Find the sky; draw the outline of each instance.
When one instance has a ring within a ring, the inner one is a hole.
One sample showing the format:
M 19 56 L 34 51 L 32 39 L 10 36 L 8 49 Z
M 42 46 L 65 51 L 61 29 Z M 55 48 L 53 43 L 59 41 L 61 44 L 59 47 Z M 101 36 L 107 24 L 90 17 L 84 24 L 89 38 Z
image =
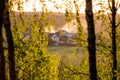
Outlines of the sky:
M 23 1 L 23 11 L 27 12 L 31 12 L 35 10 L 33 10 L 35 7 L 36 11 L 41 11 L 42 7 L 42 3 L 38 0 L 28 0 L 26 3 L 25 0 L 21 0 Z M 46 4 L 48 10 L 51 11 L 58 12 L 59 10 L 57 10 L 54 6 L 55 4 L 54 3 L 47 0 L 45 0 L 45 4 Z M 61 5 L 62 4 L 62 0 L 54 0 L 58 3 L 55 3 Z M 17 5 L 15 5 L 13 10 L 18 11 L 17 9 Z M 59 11 L 63 11 L 63 9 L 62 9 Z
M 64 13 L 66 8 L 65 5 L 69 6 L 69 1 L 72 1 L 73 3 L 73 0 L 55 0 L 55 4 L 54 2 L 53 4 L 54 0 L 50 0 L 53 2 L 51 2 L 47 0 L 45 0 L 45 4 L 46 4 L 48 10 L 54 12 L 63 12 Z M 27 12 L 31 12 L 34 11 L 33 8 L 37 9 L 35 10 L 37 11 L 41 11 L 42 7 L 42 3 L 38 0 L 28 0 L 26 3 L 25 0 L 23 0 L 23 11 Z M 81 5 L 80 6 L 80 12 L 83 13 L 84 13 L 85 9 L 85 5 L 84 0 L 79 0 L 78 3 L 79 4 L 83 4 Z M 72 11 L 75 12 L 74 4 L 72 4 Z M 14 9 L 15 11 L 19 11 L 17 9 L 17 6 L 15 6 Z M 100 7 L 95 7 L 98 8 Z M 56 7 L 58 8 L 55 8 Z
M 67 8 L 72 10 L 72 12 L 75 12 L 75 7 L 73 3 L 74 0 L 54 0 L 56 1 L 52 0 L 41 0 L 42 1 L 46 1 L 43 3 L 47 5 L 46 6 L 48 10 L 49 11 L 56 12 L 60 12 L 65 13 L 66 5 L 67 7 Z M 34 11 L 34 7 L 38 13 L 39 12 L 42 10 L 42 5 L 43 5 L 40 1 L 40 0 L 27 0 L 27 2 L 24 1 L 26 0 L 19 0 L 17 1 L 21 1 L 22 4 L 23 2 L 22 7 L 23 5 L 22 10 L 25 12 L 33 12 Z M 108 3 L 106 2 L 109 0 L 93 0 L 93 12 L 94 12 L 98 11 L 102 9 L 103 8 L 99 5 L 97 4 L 102 3 L 103 5 L 103 6 L 107 8 L 108 7 Z M 85 0 L 78 0 L 77 5 L 78 3 L 79 7 L 80 13 L 85 13 Z M 17 5 L 14 5 L 14 9 L 12 10 L 19 11 L 17 9 Z M 105 13 L 108 13 L 110 11 L 105 10 Z M 72 3 L 71 4 L 68 2 L 72 1 Z M 63 27 L 66 29 L 69 29 L 65 27 Z M 68 25 L 63 25 L 66 26 Z M 119 1 L 120 1 L 120 0 L 117 0 Z M 118 12 L 120 12 L 119 10 Z M 50 2 L 51 1 L 53 2 Z M 53 31 L 54 33 L 54 30 Z
M 73 2 L 75 0 L 42 0 L 41 1 L 45 1 L 44 4 L 46 4 L 47 10 L 49 11 L 56 12 L 60 12 L 65 13 L 66 6 L 72 10 L 72 12 L 75 12 L 75 8 Z M 23 1 L 23 9 L 22 10 L 26 12 L 33 12 L 35 8 L 36 10 L 36 11 L 40 12 L 42 9 L 42 3 L 40 1 L 40 0 L 27 0 L 27 3 L 26 0 L 21 0 L 19 1 Z M 102 9 L 99 4 L 99 7 L 98 4 L 99 2 L 104 4 L 104 7 L 108 7 L 108 3 L 106 2 L 109 0 L 100 0 L 102 1 L 98 0 L 93 0 L 93 12 L 94 12 L 98 11 Z M 78 0 L 77 4 L 79 4 L 80 12 L 80 13 L 84 13 L 85 11 L 85 0 Z M 17 5 L 15 5 L 13 10 L 18 11 L 17 9 Z M 72 3 L 71 4 L 68 2 L 72 1 Z M 110 11 L 105 10 L 106 12 L 106 13 Z M 119 1 L 120 1 L 120 0 L 117 0 Z M 71 6 L 73 7 L 70 7 Z

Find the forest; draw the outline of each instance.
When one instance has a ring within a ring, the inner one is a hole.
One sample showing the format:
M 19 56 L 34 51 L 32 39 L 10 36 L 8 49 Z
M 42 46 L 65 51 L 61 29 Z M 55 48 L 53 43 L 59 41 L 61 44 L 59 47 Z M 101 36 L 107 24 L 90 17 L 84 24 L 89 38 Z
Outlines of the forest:
M 1 0 L 0 3 L 0 80 L 120 80 L 120 0 Z

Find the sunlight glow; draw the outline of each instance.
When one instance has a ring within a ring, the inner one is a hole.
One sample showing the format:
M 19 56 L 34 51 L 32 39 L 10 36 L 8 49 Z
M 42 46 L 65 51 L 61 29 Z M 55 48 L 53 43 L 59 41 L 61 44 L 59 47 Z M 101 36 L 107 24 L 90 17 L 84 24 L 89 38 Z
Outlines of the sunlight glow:
M 48 11 L 55 12 L 60 12 L 65 13 L 66 6 L 65 5 L 67 4 L 68 6 L 71 5 L 72 7 L 72 12 L 75 12 L 75 8 L 73 2 L 74 0 L 68 0 L 68 1 L 64 0 L 51 0 L 53 2 L 49 2 L 51 1 L 49 0 L 43 0 L 45 5 L 46 5 Z M 40 12 L 42 9 L 42 3 L 38 0 L 28 0 L 26 3 L 26 0 L 22 0 L 23 2 L 23 11 L 28 12 L 33 12 L 34 10 L 34 9 L 38 12 Z M 106 10 L 105 9 L 106 8 L 102 8 L 99 4 L 100 3 L 102 3 L 104 7 L 106 7 L 107 9 L 108 5 L 108 1 L 106 0 L 94 0 L 93 3 L 93 12 L 99 11 L 103 9 L 104 9 L 105 12 L 106 13 L 110 11 Z M 79 4 L 80 12 L 81 13 L 85 13 L 85 0 L 78 0 L 77 4 Z M 13 9 L 13 10 L 18 11 L 20 10 L 17 9 L 17 5 L 15 5 Z M 68 3 L 68 5 L 67 2 L 70 1 L 73 3 L 71 4 Z M 120 12 L 120 10 L 117 11 Z M 119 1 L 120 1 L 120 0 L 117 0 Z

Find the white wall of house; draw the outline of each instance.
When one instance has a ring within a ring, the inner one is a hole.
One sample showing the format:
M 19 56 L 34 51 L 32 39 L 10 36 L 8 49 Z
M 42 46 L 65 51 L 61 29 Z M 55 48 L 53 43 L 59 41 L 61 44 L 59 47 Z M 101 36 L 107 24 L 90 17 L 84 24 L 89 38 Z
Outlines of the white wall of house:
M 51 38 L 52 40 L 58 43 L 59 43 L 59 38 L 55 33 Z

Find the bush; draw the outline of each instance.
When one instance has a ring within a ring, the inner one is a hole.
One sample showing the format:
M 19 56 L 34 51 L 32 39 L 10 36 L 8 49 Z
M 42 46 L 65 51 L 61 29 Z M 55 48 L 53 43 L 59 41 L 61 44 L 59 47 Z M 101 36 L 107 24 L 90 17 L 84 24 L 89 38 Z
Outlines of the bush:
M 18 22 L 14 22 L 17 23 L 13 25 L 12 28 L 15 49 L 16 70 L 17 78 L 20 80 L 53 80 L 57 78 L 57 59 L 55 62 L 55 57 L 50 55 L 46 49 L 47 43 L 47 35 L 45 34 L 44 25 L 41 24 L 36 21 L 39 21 L 35 19 L 38 19 L 34 16 L 28 19 L 29 21 L 27 22 L 26 23 L 27 18 L 25 19 L 20 13 L 20 19 L 22 23 L 20 25 Z M 33 22 L 29 23 L 29 22 L 31 18 L 32 19 L 34 18 Z M 31 25 L 28 27 L 26 26 Z M 28 23 L 30 24 L 27 24 Z

